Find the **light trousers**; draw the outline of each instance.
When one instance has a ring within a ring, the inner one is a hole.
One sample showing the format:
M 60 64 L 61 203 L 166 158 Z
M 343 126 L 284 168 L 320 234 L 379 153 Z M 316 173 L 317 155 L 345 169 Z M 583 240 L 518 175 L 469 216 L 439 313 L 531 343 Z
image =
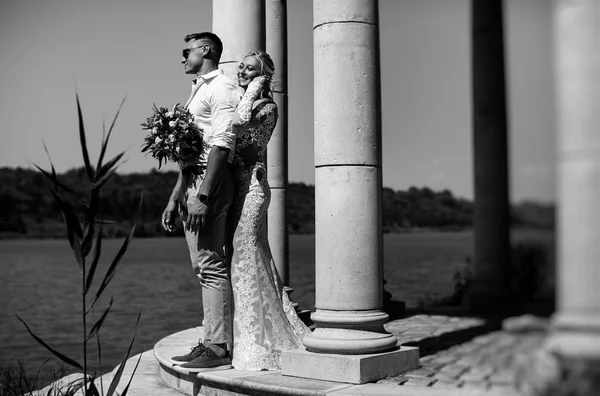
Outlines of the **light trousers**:
M 228 211 L 233 201 L 234 189 L 233 178 L 230 169 L 226 169 L 219 184 L 211 196 L 211 202 L 209 206 L 209 212 L 205 225 L 196 232 L 186 230 L 185 234 L 193 267 L 202 288 L 202 297 L 204 317 L 204 338 L 215 344 L 232 343 L 232 296 L 229 263 L 226 256 L 226 245 L 228 245 L 226 229 Z M 198 188 L 202 182 L 202 178 L 197 176 L 194 185 L 194 177 L 187 177 L 183 179 L 185 192 L 180 201 L 181 214 L 184 220 L 184 229 L 187 215 L 186 199 L 191 194 L 198 194 Z

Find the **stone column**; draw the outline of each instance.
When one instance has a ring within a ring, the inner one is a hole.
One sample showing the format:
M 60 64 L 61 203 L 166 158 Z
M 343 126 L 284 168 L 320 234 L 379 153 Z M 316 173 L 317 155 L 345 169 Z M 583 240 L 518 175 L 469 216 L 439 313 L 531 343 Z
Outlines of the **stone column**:
M 314 332 L 303 339 L 308 352 L 284 353 L 282 374 L 357 383 L 370 381 L 409 369 L 402 364 L 408 362 L 410 367 L 418 365 L 418 350 L 405 350 L 410 355 L 402 357 L 400 351 L 388 352 L 395 347 L 397 339 L 382 328 L 389 316 L 382 311 L 382 213 L 381 122 L 378 5 L 378 0 L 314 0 L 314 90 L 316 241 L 316 311 L 310 316 L 317 326 Z M 357 362 L 363 362 L 362 370 L 352 366 Z
M 232 79 L 237 80 L 237 76 L 236 72 L 237 66 L 247 52 L 258 49 L 265 50 L 265 0 L 213 0 L 213 12 L 212 31 L 220 37 L 223 43 L 224 49 L 221 57 L 220 68 Z
M 555 81 L 557 89 L 557 170 L 558 204 L 557 208 L 558 242 L 558 287 L 557 312 L 553 318 L 553 330 L 546 346 L 560 356 L 561 372 L 557 370 L 554 379 L 562 384 L 563 394 L 584 395 L 597 395 L 600 389 L 600 268 L 599 261 L 600 254 L 600 2 L 593 0 L 556 0 L 554 8 L 555 58 Z
M 271 200 L 268 212 L 268 237 L 275 264 L 284 285 L 289 286 L 289 241 L 287 223 L 286 195 L 288 180 L 288 137 L 287 106 L 288 102 L 287 93 L 287 0 L 266 0 L 266 50 L 274 62 L 275 66 L 273 93 L 274 99 L 278 107 L 279 118 L 268 147 L 268 181 L 271 188 Z
M 506 295 L 506 271 L 509 265 L 510 251 L 510 228 L 508 173 L 508 150 L 503 23 L 503 0 L 471 0 L 472 70 L 473 137 L 475 203 L 474 224 L 474 278 L 468 292 L 467 304 L 471 311 L 480 311 L 501 310 L 503 306 L 507 306 Z

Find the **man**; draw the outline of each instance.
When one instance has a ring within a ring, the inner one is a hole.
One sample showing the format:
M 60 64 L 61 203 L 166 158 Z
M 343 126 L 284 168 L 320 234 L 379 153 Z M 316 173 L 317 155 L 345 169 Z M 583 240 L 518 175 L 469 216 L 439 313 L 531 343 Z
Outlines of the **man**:
M 204 338 L 188 354 L 171 358 L 181 367 L 190 371 L 199 371 L 231 368 L 231 360 L 227 347 L 232 341 L 231 287 L 225 252 L 226 219 L 228 210 L 233 200 L 234 189 L 232 175 L 228 165 L 234 157 L 235 135 L 232 129 L 232 121 L 235 108 L 243 93 L 234 81 L 225 76 L 218 68 L 220 57 L 223 49 L 221 40 L 214 33 L 205 32 L 191 34 L 185 37 L 182 62 L 186 74 L 197 74 L 186 106 L 194 116 L 195 121 L 203 130 L 206 147 L 197 160 L 181 165 L 178 179 L 162 217 L 162 226 L 170 232 L 174 227 L 174 219 L 178 208 L 182 216 L 192 264 L 201 284 L 205 327 Z

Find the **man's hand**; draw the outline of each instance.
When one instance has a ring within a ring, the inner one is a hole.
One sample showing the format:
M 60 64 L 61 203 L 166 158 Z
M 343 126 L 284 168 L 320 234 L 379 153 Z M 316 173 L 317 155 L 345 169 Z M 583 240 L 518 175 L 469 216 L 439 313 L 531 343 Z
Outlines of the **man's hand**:
M 194 195 L 190 195 L 187 200 L 187 209 L 188 215 L 186 221 L 186 229 L 196 233 L 201 227 L 202 229 L 205 225 L 209 209 L 207 205 L 201 202 L 198 197 Z
M 161 223 L 163 228 L 168 232 L 173 232 L 175 229 L 175 218 L 177 213 L 178 205 L 177 200 L 170 200 L 162 215 Z

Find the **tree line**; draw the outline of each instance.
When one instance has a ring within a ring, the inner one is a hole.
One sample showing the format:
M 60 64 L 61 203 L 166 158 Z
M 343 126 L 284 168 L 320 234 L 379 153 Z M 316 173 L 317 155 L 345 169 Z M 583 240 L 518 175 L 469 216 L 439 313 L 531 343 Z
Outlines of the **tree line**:
M 110 238 L 124 236 L 133 222 L 137 222 L 136 237 L 183 235 L 181 227 L 173 234 L 165 233 L 160 224 L 161 215 L 177 177 L 176 171 L 163 172 L 155 170 L 145 173 L 115 174 L 111 182 L 104 187 L 100 202 L 103 217 L 107 222 L 103 227 L 105 235 Z M 48 180 L 36 170 L 0 167 L 0 238 L 57 238 L 64 237 L 65 233 L 60 211 L 49 189 Z M 466 199 L 454 196 L 450 190 L 434 191 L 427 187 L 411 187 L 407 190 L 394 190 L 390 188 L 382 188 L 383 232 L 410 232 L 420 229 L 456 230 L 472 228 L 474 203 Z M 290 183 L 287 191 L 288 222 L 289 232 L 293 234 L 309 234 L 315 231 L 315 203 L 314 186 L 301 183 Z M 510 207 L 513 225 L 551 229 L 554 225 L 554 206 L 531 202 L 526 202 Z M 59 175 L 60 181 L 74 190 L 78 196 L 84 196 L 87 188 L 84 168 L 76 168 Z M 143 190 L 143 202 L 139 205 Z

